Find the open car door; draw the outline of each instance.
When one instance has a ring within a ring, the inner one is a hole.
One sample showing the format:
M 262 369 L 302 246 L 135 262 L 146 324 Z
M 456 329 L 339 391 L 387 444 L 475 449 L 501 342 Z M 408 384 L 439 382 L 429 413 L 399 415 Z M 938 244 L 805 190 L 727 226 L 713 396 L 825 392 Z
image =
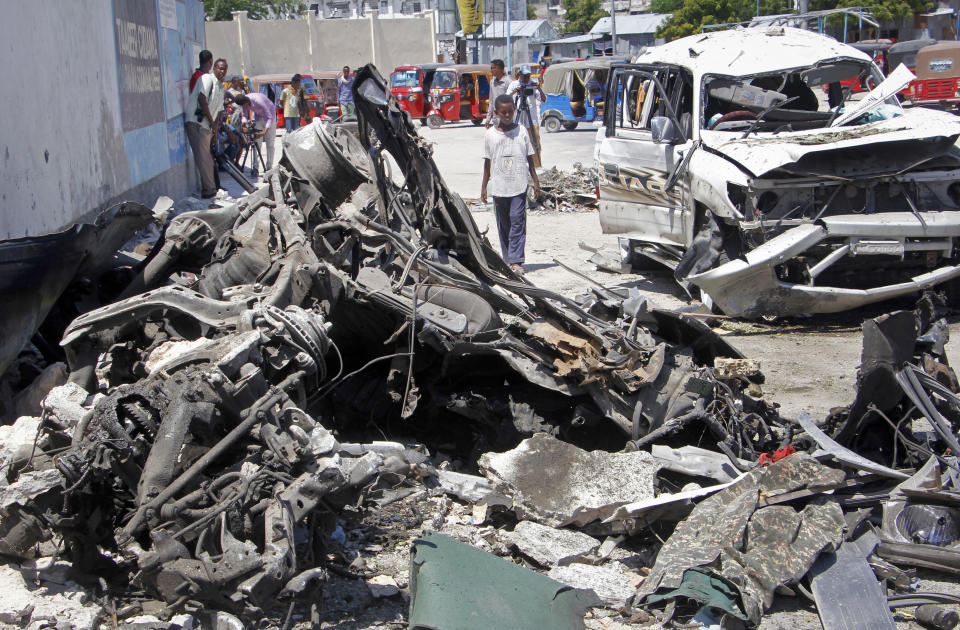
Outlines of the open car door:
M 691 78 L 683 69 L 664 66 L 613 66 L 611 70 L 606 97 L 605 128 L 596 150 L 600 179 L 600 221 L 604 233 L 623 234 L 643 241 L 682 246 L 689 231 L 686 224 L 693 220 L 685 210 L 685 178 L 677 177 L 684 155 L 692 149 L 691 130 L 693 91 Z

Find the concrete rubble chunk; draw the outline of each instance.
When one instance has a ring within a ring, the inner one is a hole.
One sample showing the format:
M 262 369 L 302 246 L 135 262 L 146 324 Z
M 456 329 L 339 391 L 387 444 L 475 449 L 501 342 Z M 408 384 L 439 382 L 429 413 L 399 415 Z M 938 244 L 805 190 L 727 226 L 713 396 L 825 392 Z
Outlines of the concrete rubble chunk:
M 512 532 L 504 533 L 504 538 L 522 553 L 542 565 L 550 567 L 569 564 L 577 559 L 592 553 L 599 548 L 601 542 L 586 534 L 574 530 L 552 528 L 530 521 L 520 521 Z
M 400 590 L 399 586 L 395 579 L 387 575 L 378 575 L 366 581 L 367 586 L 374 598 L 390 597 L 399 594 Z
M 91 630 L 97 627 L 95 621 L 101 610 L 100 606 L 90 601 L 87 593 L 80 587 L 72 583 L 65 587 L 35 587 L 26 583 L 18 570 L 8 565 L 0 565 L 0 623 L 27 627 L 32 621 L 47 620 L 55 620 L 52 625 L 56 627 L 72 627 L 76 630 Z
M 35 471 L 21 474 L 15 482 L 0 488 L 0 509 L 6 510 L 13 505 L 26 505 L 40 495 L 61 485 L 63 478 L 57 469 L 48 469 L 41 471 Z
M 654 496 L 653 481 L 661 465 L 647 452 L 611 453 L 600 451 L 586 451 L 545 434 L 540 433 L 521 442 L 515 449 L 502 453 L 485 453 L 479 460 L 480 469 L 499 491 L 512 499 L 514 510 L 519 518 L 538 522 L 551 527 L 580 526 L 608 516 L 619 506 Z
M 0 471 L 5 472 L 13 462 L 30 457 L 31 452 L 38 437 L 38 433 L 41 421 L 38 417 L 25 416 L 18 418 L 13 425 L 0 425 Z M 45 439 L 41 437 L 41 442 L 36 447 L 41 450 L 45 445 Z
M 43 410 L 52 415 L 63 425 L 67 427 L 75 427 L 87 410 L 84 405 L 90 394 L 80 386 L 74 383 L 69 382 L 52 389 L 43 400 Z
M 619 609 L 626 606 L 635 593 L 635 587 L 630 584 L 634 577 L 622 570 L 615 564 L 598 566 L 574 563 L 569 565 L 554 567 L 546 574 L 550 578 L 574 588 L 580 589 L 591 590 L 608 606 Z

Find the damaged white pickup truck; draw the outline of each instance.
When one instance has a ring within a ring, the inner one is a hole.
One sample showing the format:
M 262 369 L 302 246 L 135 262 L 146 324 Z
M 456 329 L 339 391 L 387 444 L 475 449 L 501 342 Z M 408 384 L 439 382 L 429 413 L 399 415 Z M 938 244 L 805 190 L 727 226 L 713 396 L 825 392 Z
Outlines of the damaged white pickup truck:
M 600 173 L 600 222 L 605 233 L 621 234 L 633 251 L 673 266 L 678 282 L 699 288 L 703 300 L 730 315 L 750 317 L 836 312 L 924 289 L 960 276 L 956 246 L 960 233 L 960 117 L 927 109 L 902 110 L 894 94 L 913 76 L 902 66 L 885 79 L 866 54 L 818 33 L 789 28 L 751 28 L 696 35 L 646 50 L 631 64 L 614 67 L 608 86 L 604 127 L 598 132 L 595 154 Z M 875 88 L 868 95 L 852 94 L 840 83 L 850 79 Z

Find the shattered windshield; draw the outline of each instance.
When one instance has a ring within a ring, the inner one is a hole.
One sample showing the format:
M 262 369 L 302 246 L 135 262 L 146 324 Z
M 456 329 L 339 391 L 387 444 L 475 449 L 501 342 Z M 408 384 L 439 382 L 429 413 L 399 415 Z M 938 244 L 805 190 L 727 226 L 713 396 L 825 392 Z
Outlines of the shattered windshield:
M 419 70 L 413 69 L 409 69 L 405 70 L 400 70 L 393 73 L 390 78 L 391 87 L 396 88 L 405 88 L 416 87 L 420 85 L 420 75 Z
M 706 77 L 704 85 L 706 98 L 702 126 L 706 130 L 727 131 L 785 132 L 826 127 L 853 102 L 858 101 L 883 79 L 873 64 L 852 60 L 841 60 L 805 69 L 795 69 L 745 77 Z M 890 100 L 857 120 L 860 124 L 893 117 L 901 113 L 895 98 Z
M 451 71 L 446 71 L 442 72 L 436 72 L 432 85 L 433 88 L 447 89 L 456 87 L 456 73 Z

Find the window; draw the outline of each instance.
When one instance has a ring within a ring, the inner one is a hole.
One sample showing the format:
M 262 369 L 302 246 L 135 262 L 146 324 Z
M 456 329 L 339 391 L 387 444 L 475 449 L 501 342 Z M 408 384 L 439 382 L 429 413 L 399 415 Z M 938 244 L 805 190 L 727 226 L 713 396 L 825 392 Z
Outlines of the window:
M 692 80 L 686 72 L 675 68 L 659 68 L 647 70 L 626 69 L 617 71 L 614 75 L 615 87 L 616 107 L 609 110 L 607 125 L 607 134 L 612 135 L 622 130 L 649 130 L 653 117 L 664 117 L 673 118 L 682 125 L 685 136 L 689 137 L 693 100 Z
M 416 13 L 421 12 L 422 8 L 420 7 L 422 6 L 420 2 L 414 2 L 413 5 L 413 12 Z

